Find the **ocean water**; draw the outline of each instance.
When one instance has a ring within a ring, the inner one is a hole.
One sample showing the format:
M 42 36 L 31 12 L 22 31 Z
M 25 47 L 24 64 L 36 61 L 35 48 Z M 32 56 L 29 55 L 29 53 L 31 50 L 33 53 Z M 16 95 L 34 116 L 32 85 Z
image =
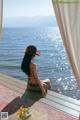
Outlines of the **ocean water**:
M 40 52 L 42 54 L 34 59 L 34 63 L 36 63 L 38 72 L 39 75 L 42 80 L 47 78 L 51 80 L 52 90 L 65 95 L 72 97 L 76 99 L 80 99 L 80 90 L 77 89 L 77 86 L 76 81 L 72 72 L 71 67 L 69 63 L 65 49 L 60 35 L 59 31 L 57 27 L 48 28 L 4 28 L 3 31 L 2 39 L 0 41 L 0 73 L 4 73 L 8 75 L 10 75 L 19 79 L 27 81 L 27 76 L 22 72 L 20 68 L 23 56 L 24 56 L 24 49 L 29 45 L 33 45 L 37 46 L 37 47 Z

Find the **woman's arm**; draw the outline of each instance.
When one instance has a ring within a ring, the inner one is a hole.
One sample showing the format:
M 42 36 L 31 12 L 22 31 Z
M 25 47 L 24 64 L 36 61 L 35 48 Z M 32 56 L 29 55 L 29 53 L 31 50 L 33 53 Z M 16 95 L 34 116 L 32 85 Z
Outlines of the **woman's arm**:
M 36 65 L 34 64 L 30 65 L 32 66 L 32 70 L 34 77 L 36 80 L 42 92 L 43 96 L 47 95 L 46 94 L 46 91 L 44 87 L 43 86 L 43 85 L 38 76 L 37 70 L 36 69 Z

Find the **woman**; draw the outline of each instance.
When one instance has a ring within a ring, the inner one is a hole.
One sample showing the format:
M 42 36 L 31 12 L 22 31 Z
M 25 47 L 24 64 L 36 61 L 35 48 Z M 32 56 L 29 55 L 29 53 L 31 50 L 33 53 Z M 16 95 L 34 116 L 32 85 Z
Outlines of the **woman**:
M 39 57 L 40 54 L 38 50 L 37 52 L 37 48 L 35 46 L 31 45 L 27 47 L 25 53 L 21 66 L 21 68 L 25 74 L 26 73 L 28 76 L 28 82 L 27 89 L 32 90 L 40 90 L 41 91 L 43 96 L 45 96 L 47 92 L 47 89 L 50 88 L 50 80 L 40 80 L 37 73 L 36 66 L 33 62 L 32 64 L 32 61 L 35 57 L 37 54 Z

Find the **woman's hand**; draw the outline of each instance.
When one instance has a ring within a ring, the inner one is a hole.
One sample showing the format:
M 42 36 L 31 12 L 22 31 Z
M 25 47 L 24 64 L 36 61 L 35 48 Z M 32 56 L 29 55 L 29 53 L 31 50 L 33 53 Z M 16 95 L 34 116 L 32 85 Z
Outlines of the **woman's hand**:
M 42 96 L 45 97 L 46 95 L 46 91 L 44 87 L 42 90 Z

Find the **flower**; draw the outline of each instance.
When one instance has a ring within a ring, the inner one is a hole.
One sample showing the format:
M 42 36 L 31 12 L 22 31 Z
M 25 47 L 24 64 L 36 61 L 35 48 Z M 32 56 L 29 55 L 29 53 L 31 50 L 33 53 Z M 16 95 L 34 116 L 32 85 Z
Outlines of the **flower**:
M 19 115 L 23 115 L 25 112 L 25 108 L 22 106 L 21 106 L 17 113 Z
M 17 115 L 19 115 L 20 120 L 25 120 L 25 118 L 27 118 L 31 116 L 29 113 L 29 108 L 26 108 L 22 105 L 19 109 L 17 113 Z

